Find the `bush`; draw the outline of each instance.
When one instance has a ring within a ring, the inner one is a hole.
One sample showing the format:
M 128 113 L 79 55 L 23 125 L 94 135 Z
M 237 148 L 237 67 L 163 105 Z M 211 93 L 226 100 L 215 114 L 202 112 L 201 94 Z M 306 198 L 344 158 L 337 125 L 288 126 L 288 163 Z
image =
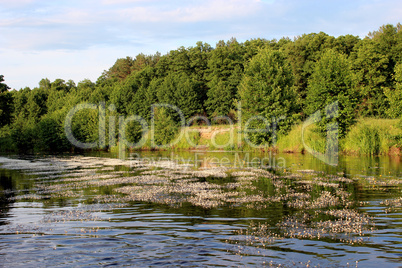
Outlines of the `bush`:
M 36 133 L 33 127 L 29 124 L 22 124 L 18 123 L 13 125 L 13 127 L 11 131 L 11 138 L 19 154 L 20 153 L 32 153 L 34 148 L 34 142 L 36 139 Z
M 99 140 L 99 118 L 98 111 L 94 110 L 84 109 L 86 110 L 81 110 L 76 113 L 73 118 L 72 123 L 72 129 L 74 137 L 79 141 L 85 143 L 90 143 L 95 142 Z
M 365 125 L 361 127 L 359 131 L 359 135 L 357 136 L 355 141 L 359 147 L 360 148 L 360 152 L 364 154 L 374 155 L 379 154 L 380 150 L 380 141 L 379 130 L 375 127 L 370 127 Z
M 347 136 L 344 141 L 344 147 L 345 151 L 368 155 L 376 155 L 388 152 L 390 146 L 389 141 L 389 137 L 384 133 L 388 132 L 377 124 L 372 125 L 367 123 L 360 123 L 353 128 Z
M 154 141 L 156 146 L 166 145 L 170 143 L 175 137 L 179 130 L 176 123 L 175 122 L 172 118 L 172 116 L 168 114 L 164 108 L 159 108 L 161 109 L 155 109 L 155 118 Z
M 136 144 L 142 139 L 143 135 L 143 128 L 141 124 L 139 122 L 135 121 L 132 121 L 127 124 L 126 133 L 126 138 L 129 143 Z
M 64 130 L 62 123 L 55 117 L 47 116 L 38 123 L 36 127 L 38 135 L 39 143 L 38 141 L 39 149 L 42 151 L 56 152 L 60 152 L 68 150 L 70 146 L 68 141 L 65 135 Z
M 13 142 L 11 135 L 11 129 L 9 125 L 3 126 L 5 127 L 0 128 L 0 151 L 3 152 L 15 152 L 16 150 L 16 148 Z

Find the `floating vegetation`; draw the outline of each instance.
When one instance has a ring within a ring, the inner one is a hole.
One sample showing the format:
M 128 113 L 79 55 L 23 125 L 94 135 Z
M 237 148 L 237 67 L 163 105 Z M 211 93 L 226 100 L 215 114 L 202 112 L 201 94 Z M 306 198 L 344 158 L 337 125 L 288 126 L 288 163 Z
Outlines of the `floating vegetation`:
M 226 242 L 237 246 L 238 254 L 256 254 L 251 252 L 247 253 L 246 247 L 254 247 L 258 254 L 263 250 L 275 246 L 276 241 L 287 239 L 318 240 L 322 239 L 351 244 L 361 244 L 369 240 L 364 238 L 365 234 L 373 231 L 375 224 L 370 216 L 360 213 L 355 210 L 344 209 L 342 210 L 333 210 L 327 211 L 317 210 L 313 215 L 305 212 L 298 212 L 291 216 L 287 216 L 283 220 L 272 226 L 267 223 L 257 223 L 253 222 L 246 228 L 242 228 L 234 232 L 234 236 Z M 335 219 L 327 220 L 321 220 L 324 215 L 332 216 Z
M 12 191 L 6 188 L 3 193 L 10 201 L 31 200 L 38 202 L 51 203 L 62 199 L 74 201 L 76 206 L 67 210 L 55 211 L 44 215 L 40 223 L 46 225 L 77 221 L 84 222 L 88 221 L 97 222 L 107 220 L 97 212 L 126 207 L 138 202 L 163 205 L 170 209 L 186 206 L 207 210 L 222 208 L 262 211 L 266 209 L 279 208 L 283 213 L 279 218 L 262 220 L 238 228 L 227 242 L 236 246 L 237 255 L 246 255 L 250 247 L 258 251 L 274 247 L 278 241 L 289 239 L 334 241 L 338 243 L 357 244 L 368 242 L 368 234 L 375 229 L 374 219 L 364 212 L 355 209 L 364 202 L 354 198 L 356 184 L 360 183 L 368 189 L 375 188 L 399 187 L 402 180 L 369 177 L 363 178 L 348 178 L 342 173 L 335 175 L 328 175 L 312 170 L 297 170 L 295 174 L 287 170 L 282 174 L 262 169 L 252 168 L 235 169 L 228 167 L 217 167 L 194 169 L 171 161 L 145 162 L 130 159 L 126 160 L 88 157 L 52 158 L 29 160 L 11 159 L 0 157 L 2 168 L 20 170 L 31 179 L 33 186 L 27 190 L 21 189 Z M 394 199 L 386 200 L 380 203 L 386 207 L 386 213 L 402 207 L 402 197 Z M 30 231 L 27 226 L 16 226 L 10 227 L 14 233 L 31 232 L 36 233 L 44 230 L 34 224 Z M 94 233 L 100 231 L 99 227 L 81 228 L 78 233 Z M 281 266 L 268 261 L 265 266 Z M 307 261 L 306 267 L 312 267 Z
M 385 212 L 388 213 L 392 211 L 394 211 L 399 208 L 399 209 L 402 208 L 402 197 L 394 199 L 393 199 L 382 201 L 381 204 L 386 206 Z
M 9 198 L 10 201 L 19 200 L 41 200 L 46 199 L 51 197 L 49 196 L 47 196 L 35 194 L 22 194 L 24 195 L 20 195 L 14 196 Z
M 100 220 L 100 218 L 95 216 L 92 212 L 84 210 L 85 209 L 72 209 L 74 210 L 69 210 L 65 211 L 65 210 L 54 212 L 45 216 L 44 217 L 41 222 L 44 223 L 48 223 L 72 221 L 96 221 Z
M 283 237 L 287 238 L 310 239 L 321 239 L 323 238 L 337 240 L 351 244 L 364 242 L 363 237 L 365 232 L 374 231 L 374 223 L 370 217 L 352 210 L 342 210 L 331 213 L 323 211 L 318 211 L 313 215 L 300 212 L 286 218 L 281 222 L 276 225 L 282 232 Z M 336 218 L 332 220 L 318 220 L 322 214 L 330 215 Z

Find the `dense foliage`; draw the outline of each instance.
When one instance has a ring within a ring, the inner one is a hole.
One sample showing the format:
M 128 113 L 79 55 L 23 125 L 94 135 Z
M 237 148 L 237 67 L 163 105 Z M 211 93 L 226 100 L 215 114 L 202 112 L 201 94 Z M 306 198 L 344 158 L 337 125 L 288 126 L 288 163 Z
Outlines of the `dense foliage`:
M 239 88 L 239 95 L 242 107 L 244 121 L 247 134 L 246 137 L 255 145 L 265 144 L 270 145 L 274 142 L 275 136 L 278 129 L 282 132 L 289 129 L 293 122 L 292 115 L 298 112 L 298 108 L 296 104 L 296 95 L 293 86 L 293 76 L 291 66 L 286 60 L 283 52 L 272 50 L 263 50 L 251 59 L 245 71 L 244 76 Z
M 149 127 L 154 117 L 155 128 L 160 130 L 154 137 L 155 144 L 167 144 L 177 134 L 182 118 L 174 109 L 164 107 L 151 112 L 151 104 L 162 103 L 174 105 L 182 111 L 187 123 L 194 115 L 204 119 L 191 122 L 206 122 L 205 117 L 212 122 L 220 123 L 239 120 L 237 106 L 242 106 L 242 126 L 249 126 L 245 131 L 254 144 L 271 145 L 274 141 L 272 130 L 277 129 L 281 133 L 287 132 L 292 124 L 300 122 L 318 111 L 322 111 L 321 132 L 325 134 L 325 107 L 337 101 L 340 108 L 337 119 L 341 136 L 345 136 L 357 117 L 398 118 L 402 114 L 402 25 L 384 25 L 363 39 L 350 35 L 333 37 L 321 32 L 302 35 L 292 40 L 288 38 L 277 40 L 253 39 L 240 43 L 234 38 L 226 42 L 220 40 L 213 49 L 209 44 L 199 42 L 193 47 L 181 47 L 166 54 L 143 55 L 118 59 L 110 69 L 103 72 L 96 82 L 85 80 L 78 83 L 57 79 L 52 82 L 45 78 L 39 82 L 39 87 L 12 90 L 5 84 L 3 75 L 0 75 L 0 151 L 32 152 L 41 150 L 54 152 L 76 150 L 67 139 L 64 125 L 66 117 L 71 109 L 81 103 L 96 104 L 91 108 L 83 108 L 73 115 L 71 129 L 73 136 L 82 143 L 95 144 L 98 149 L 113 145 L 119 138 L 118 121 L 133 115 L 141 116 Z M 127 123 L 125 137 L 129 143 L 137 143 L 143 133 L 138 120 Z M 228 116 L 229 120 L 217 120 L 216 116 Z M 253 132 L 253 129 L 267 129 L 262 132 Z M 247 119 L 259 117 L 245 125 Z

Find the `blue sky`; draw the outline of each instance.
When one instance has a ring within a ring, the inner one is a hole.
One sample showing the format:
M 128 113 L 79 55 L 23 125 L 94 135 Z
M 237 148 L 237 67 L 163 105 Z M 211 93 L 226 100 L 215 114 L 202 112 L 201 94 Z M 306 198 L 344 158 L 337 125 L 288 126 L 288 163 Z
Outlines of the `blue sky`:
M 333 36 L 349 34 L 357 35 L 363 38 L 371 31 L 377 30 L 382 24 L 402 22 L 402 0 L 342 0 L 338 1 L 292 0 L 178 0 L 171 1 L 155 0 L 54 0 L 50 1 L 32 0 L 0 0 L 0 74 L 4 75 L 6 84 L 13 88 L 36 87 L 42 78 L 72 80 L 77 83 L 85 78 L 94 81 L 101 75 L 102 71 L 111 67 L 117 58 L 129 56 L 135 57 L 138 53 L 153 54 L 158 51 L 164 54 L 181 46 L 194 46 L 197 41 L 206 42 L 213 46 L 220 40 L 227 40 L 235 36 L 240 42 L 252 38 L 278 39 L 284 36 L 293 37 L 307 33 L 322 31 Z

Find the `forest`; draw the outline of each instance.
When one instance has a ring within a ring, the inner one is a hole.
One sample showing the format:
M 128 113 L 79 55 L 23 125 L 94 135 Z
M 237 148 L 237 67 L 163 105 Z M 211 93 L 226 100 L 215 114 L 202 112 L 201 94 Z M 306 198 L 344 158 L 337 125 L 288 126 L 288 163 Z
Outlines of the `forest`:
M 351 35 L 334 37 L 322 32 L 301 35 L 293 39 L 283 38 L 279 40 L 253 39 L 240 43 L 234 38 L 227 41 L 219 41 L 215 47 L 199 41 L 192 47 L 180 47 L 164 55 L 158 53 L 117 59 L 114 65 L 102 73 L 96 81 L 84 80 L 77 83 L 71 80 L 57 79 L 53 81 L 43 77 L 36 88 L 25 88 L 11 91 L 6 82 L 7 77 L 0 75 L 0 151 L 13 153 L 58 152 L 70 152 L 78 150 L 67 139 L 64 125 L 66 116 L 72 108 L 81 103 L 104 104 L 107 126 L 114 120 L 117 127 L 118 118 L 138 115 L 150 125 L 151 119 L 151 104 L 162 103 L 178 106 L 187 121 L 194 116 L 205 117 L 211 120 L 212 124 L 226 124 L 227 120 L 213 120 L 220 116 L 225 116 L 234 122 L 238 122 L 237 105 L 241 103 L 243 120 L 256 116 L 262 118 L 283 118 L 277 124 L 278 136 L 287 135 L 291 130 L 317 111 L 323 111 L 326 106 L 337 100 L 340 111 L 336 119 L 339 126 L 339 137 L 345 137 L 360 119 L 401 119 L 402 103 L 402 26 L 399 22 L 396 26 L 389 24 L 381 26 L 378 30 L 368 33 L 364 39 Z M 85 109 L 77 112 L 72 120 L 71 129 L 76 139 L 87 143 L 99 141 L 99 109 Z M 171 109 L 160 107 L 154 112 L 155 139 L 158 144 L 165 144 L 174 138 L 178 131 L 180 118 Z M 133 121 L 127 125 L 127 141 L 134 142 L 140 140 L 144 133 L 139 122 Z M 110 149 L 119 139 L 119 130 L 106 127 L 107 143 L 97 142 L 97 149 Z M 272 135 L 268 132 L 249 132 L 249 138 L 254 144 L 273 145 Z M 247 128 L 253 129 L 270 129 L 262 119 L 253 121 Z M 325 137 L 325 126 L 330 119 L 324 118 L 317 124 L 315 132 Z M 390 137 L 395 146 L 401 147 L 401 134 Z M 194 124 L 204 124 L 202 120 L 192 120 Z

